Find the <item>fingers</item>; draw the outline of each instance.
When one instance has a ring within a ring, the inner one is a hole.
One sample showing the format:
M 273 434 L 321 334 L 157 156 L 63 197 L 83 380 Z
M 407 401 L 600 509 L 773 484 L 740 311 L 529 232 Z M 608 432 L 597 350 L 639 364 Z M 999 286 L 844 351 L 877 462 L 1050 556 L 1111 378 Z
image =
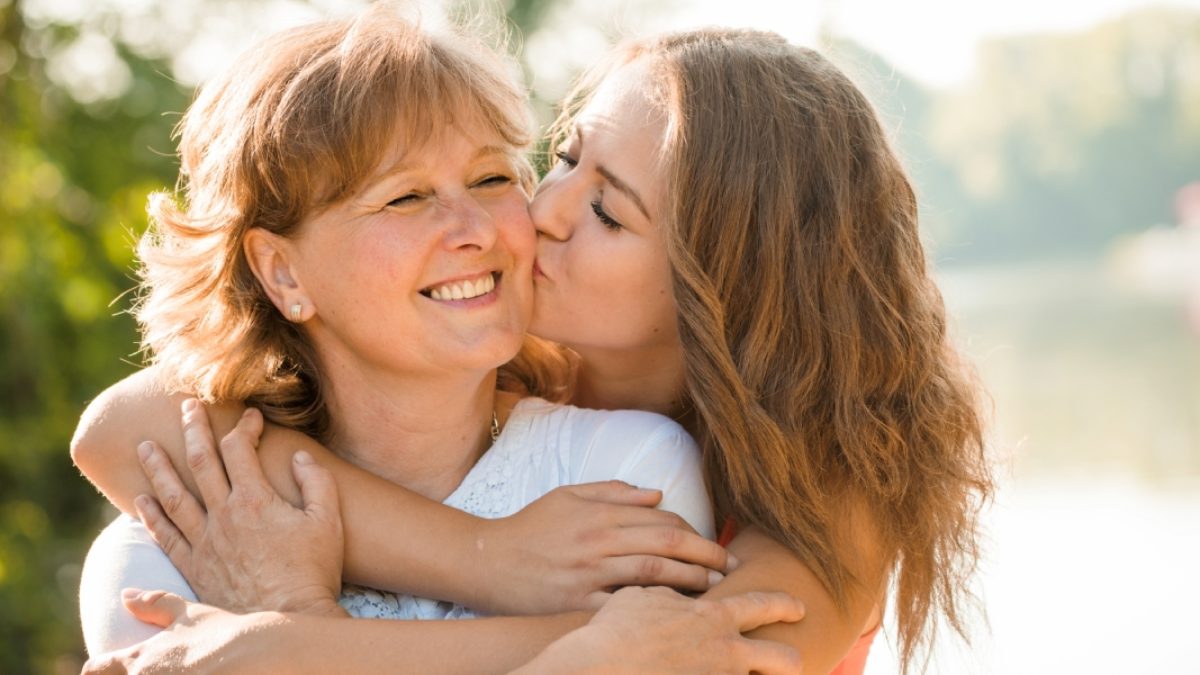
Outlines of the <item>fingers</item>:
M 178 474 L 164 452 L 155 443 L 147 441 L 138 446 L 138 455 L 144 473 L 151 484 L 159 503 L 172 525 L 171 530 L 189 542 L 196 541 L 202 536 L 206 526 L 205 510 L 191 493 L 184 486 Z M 155 528 L 143 517 L 143 521 L 155 533 Z M 166 551 L 166 546 L 160 543 Z M 139 516 L 143 512 L 139 509 Z
M 216 445 L 205 407 L 197 399 L 186 399 L 182 405 L 182 418 L 186 460 L 200 491 L 200 496 L 207 505 L 211 506 L 222 503 L 227 499 L 230 488 L 225 466 L 216 452 Z
M 158 545 L 168 556 L 175 567 L 181 570 L 186 570 L 191 556 L 191 546 L 188 540 L 163 512 L 155 500 L 146 495 L 140 495 L 134 500 L 134 505 L 140 519 L 150 532 L 154 540 Z
M 662 491 L 654 489 L 639 488 L 619 480 L 611 480 L 568 486 L 561 489 L 581 498 L 593 501 L 599 501 L 617 504 L 624 504 L 636 506 L 655 506 L 661 501 Z
M 625 527 L 613 532 L 609 555 L 644 554 L 670 558 L 697 568 L 694 574 L 706 577 L 709 570 L 720 571 L 733 568 L 736 564 L 726 549 L 691 530 L 684 530 L 675 526 L 651 525 L 652 526 Z
M 600 565 L 604 576 L 601 582 L 605 587 L 624 586 L 664 586 L 687 591 L 706 591 L 725 577 L 721 573 L 698 565 L 684 563 L 668 558 L 651 555 L 628 555 L 604 559 Z
M 584 596 L 583 606 L 579 609 L 597 611 L 605 605 L 613 596 L 612 592 L 601 590 L 591 592 Z
M 802 671 L 803 664 L 798 650 L 788 645 L 766 640 L 755 640 L 742 638 L 735 649 L 743 652 L 742 657 L 749 666 L 750 671 L 764 675 L 794 675 Z
M 263 420 L 260 412 L 254 408 L 247 408 L 233 429 L 220 442 L 220 450 L 224 465 L 232 483 L 241 488 L 256 489 L 269 489 L 269 484 L 266 479 L 257 452 L 257 446 L 263 430 Z
M 336 484 L 332 475 L 328 470 L 315 462 L 310 454 L 302 450 L 293 455 L 293 473 L 300 490 L 305 512 L 321 520 L 341 523 Z
M 768 624 L 780 622 L 796 622 L 803 618 L 805 610 L 801 602 L 788 594 L 779 592 L 749 592 L 717 600 L 729 611 L 740 632 L 745 632 Z
M 187 601 L 177 595 L 160 590 L 154 591 L 143 591 L 132 588 L 127 588 L 122 591 L 122 600 L 126 608 L 139 620 L 145 623 L 165 628 L 186 614 L 187 606 Z

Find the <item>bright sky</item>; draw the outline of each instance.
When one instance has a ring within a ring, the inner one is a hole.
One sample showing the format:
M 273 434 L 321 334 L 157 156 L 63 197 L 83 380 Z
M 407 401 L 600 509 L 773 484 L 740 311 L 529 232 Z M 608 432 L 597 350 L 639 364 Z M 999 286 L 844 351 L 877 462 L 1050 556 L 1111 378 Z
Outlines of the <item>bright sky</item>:
M 526 62 L 532 63 L 535 89 L 548 100 L 560 96 L 573 75 L 594 62 L 607 47 L 603 33 L 615 28 L 619 34 L 640 34 L 713 24 L 765 28 L 779 32 L 795 43 L 814 45 L 821 23 L 881 54 L 903 72 L 930 86 L 947 86 L 960 82 L 970 74 L 978 40 L 992 36 L 1028 32 L 1080 30 L 1132 10 L 1155 4 L 1200 9 L 1200 0 L 1016 0 L 982 3 L 959 0 L 607 0 L 561 0 L 550 11 L 543 30 L 525 41 Z M 31 23 L 73 22 L 89 16 L 79 40 L 56 60 L 49 74 L 83 100 L 97 100 L 119 95 L 130 82 L 130 74 L 107 40 L 117 34 L 122 40 L 147 53 L 173 52 L 175 76 L 184 82 L 201 82 L 261 36 L 327 14 L 343 14 L 363 5 L 368 0 L 267 0 L 250 4 L 231 0 L 193 0 L 159 4 L 151 0 L 24 0 L 24 12 Z M 106 12 L 115 12 L 124 18 L 118 25 L 103 19 Z M 422 6 L 445 4 L 446 0 L 408 0 Z M 495 7 L 504 0 L 483 0 Z
M 981 38 L 1018 33 L 1080 30 L 1135 9 L 1151 6 L 1173 6 L 1200 9 L 1200 0 L 1006 0 L 1002 2 L 966 2 L 962 0 L 797 0 L 785 3 L 779 0 L 664 0 L 670 9 L 669 28 L 713 24 L 751 26 L 775 30 L 795 42 L 812 44 L 822 16 L 827 17 L 836 33 L 846 35 L 882 54 L 901 70 L 929 85 L 949 85 L 964 79 L 972 69 L 975 46 Z

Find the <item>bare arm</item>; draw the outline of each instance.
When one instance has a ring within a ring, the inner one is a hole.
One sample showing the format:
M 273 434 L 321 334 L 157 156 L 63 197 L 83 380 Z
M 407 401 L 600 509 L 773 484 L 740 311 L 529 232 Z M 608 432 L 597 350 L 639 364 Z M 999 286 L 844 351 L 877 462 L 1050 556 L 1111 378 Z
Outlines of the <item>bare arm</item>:
M 750 591 L 784 591 L 803 601 L 806 608 L 805 620 L 798 623 L 766 625 L 747 634 L 752 637 L 770 640 L 795 647 L 803 657 L 805 675 L 824 675 L 837 666 L 861 635 L 879 622 L 886 581 L 886 564 L 861 521 L 845 523 L 846 549 L 843 559 L 857 561 L 850 568 L 861 582 L 850 590 L 847 604 L 840 606 L 804 563 L 788 549 L 760 531 L 751 528 L 739 533 L 728 548 L 741 560 L 741 565 L 702 597 L 719 598 Z
M 660 584 L 702 591 L 710 586 L 709 568 L 724 569 L 728 562 L 724 551 L 693 533 L 664 537 L 664 530 L 687 528 L 677 516 L 652 509 L 659 495 L 615 483 L 559 488 L 510 518 L 485 520 L 434 502 L 350 464 L 301 433 L 268 424 L 258 453 L 266 476 L 276 491 L 293 505 L 300 504 L 299 491 L 291 475 L 291 456 L 302 448 L 332 473 L 341 493 L 345 538 L 345 577 L 354 583 L 446 600 L 497 613 L 541 613 L 597 606 L 605 588 L 630 584 Z M 135 447 L 148 439 L 164 450 L 193 495 L 200 495 L 185 457 L 179 409 L 186 396 L 165 391 L 150 368 L 129 377 L 103 392 L 85 411 L 71 445 L 76 466 L 121 510 L 132 514 L 134 497 L 152 490 L 138 466 Z M 234 427 L 242 412 L 241 405 L 221 405 L 208 409 L 215 437 L 221 437 Z M 661 565 L 644 565 L 646 556 L 661 557 Z
M 317 674 L 343 672 L 505 673 L 528 661 L 559 636 L 587 622 L 587 613 L 542 617 L 512 617 L 451 621 L 406 621 L 333 618 L 302 614 L 270 612 L 237 615 L 204 605 L 186 602 L 176 596 L 149 591 L 127 598 L 125 603 L 138 618 L 165 627 L 164 631 L 142 643 L 116 652 L 94 656 L 82 670 L 89 675 L 127 673 L 258 673 Z
M 768 675 L 799 672 L 800 660 L 794 649 L 766 641 L 742 638 L 740 631 L 767 623 L 797 621 L 803 616 L 803 607 L 788 595 L 767 593 L 740 595 L 717 601 L 692 600 L 663 588 L 628 588 L 618 592 L 590 622 L 584 613 L 555 616 L 436 621 L 352 620 L 270 612 L 236 615 L 158 592 L 136 593 L 126 599 L 127 606 L 139 618 L 163 626 L 166 630 L 142 644 L 110 654 L 96 656 L 83 668 L 86 675 L 107 675 L 130 672 L 259 673 L 393 672 L 504 673 L 519 667 L 521 675 L 572 673 L 624 673 L 628 675 L 709 672 L 743 673 L 752 670 Z

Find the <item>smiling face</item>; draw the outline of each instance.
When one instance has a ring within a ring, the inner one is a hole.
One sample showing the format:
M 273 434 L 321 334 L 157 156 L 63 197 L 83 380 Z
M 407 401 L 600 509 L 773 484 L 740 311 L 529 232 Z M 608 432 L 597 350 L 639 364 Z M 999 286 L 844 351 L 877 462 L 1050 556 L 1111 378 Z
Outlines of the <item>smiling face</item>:
M 529 321 L 532 304 L 531 275 L 535 236 L 527 213 L 527 196 L 517 180 L 517 151 L 480 123 L 464 128 L 445 128 L 418 147 L 388 152 L 378 172 L 353 196 L 305 220 L 298 235 L 288 241 L 291 273 L 312 306 L 312 318 L 304 322 L 325 367 L 356 363 L 380 371 L 408 373 L 493 369 L 511 358 L 518 350 Z
M 665 186 L 659 155 L 666 131 L 666 121 L 658 107 L 646 96 L 651 77 L 644 63 L 634 61 L 609 74 L 574 121 L 574 128 L 563 146 L 556 149 L 558 161 L 539 186 L 529 211 L 538 230 L 538 269 L 535 273 L 536 301 L 531 333 L 576 348 L 584 357 L 604 351 L 679 350 L 670 268 L 659 224 Z

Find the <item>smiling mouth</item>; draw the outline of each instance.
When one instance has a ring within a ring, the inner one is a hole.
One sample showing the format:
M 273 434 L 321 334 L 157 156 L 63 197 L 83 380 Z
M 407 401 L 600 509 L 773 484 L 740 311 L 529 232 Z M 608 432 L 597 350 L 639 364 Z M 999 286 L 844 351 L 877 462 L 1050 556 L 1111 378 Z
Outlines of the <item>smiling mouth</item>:
M 501 272 L 493 272 L 481 276 L 475 279 L 461 280 L 433 286 L 420 290 L 419 293 L 428 298 L 439 301 L 466 300 L 486 295 L 493 292 L 499 282 L 501 276 Z

